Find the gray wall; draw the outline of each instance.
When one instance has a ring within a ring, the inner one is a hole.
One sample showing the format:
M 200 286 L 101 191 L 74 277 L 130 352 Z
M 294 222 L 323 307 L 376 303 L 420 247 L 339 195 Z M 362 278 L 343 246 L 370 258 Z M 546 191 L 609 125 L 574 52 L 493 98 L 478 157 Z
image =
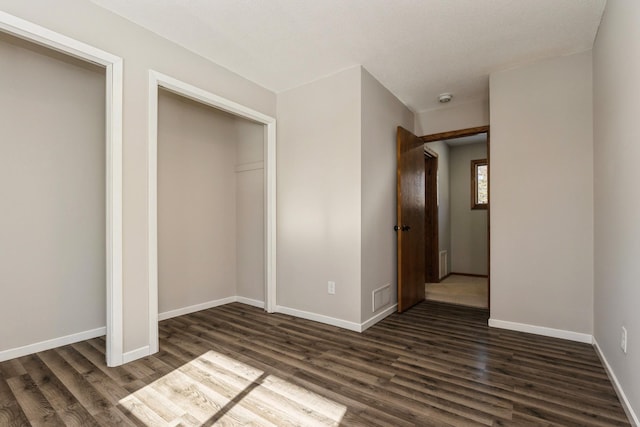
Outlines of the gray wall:
M 105 260 L 105 77 L 104 70 L 13 38 L 0 34 L 0 196 L 2 203 L 0 230 L 0 351 L 103 327 L 106 323 L 105 310 L 106 281 Z
M 395 221 L 396 128 L 399 124 L 410 129 L 413 125 L 413 114 L 362 67 L 354 67 L 323 79 L 280 94 L 278 98 L 278 305 L 348 323 L 353 327 L 369 320 L 385 308 L 372 312 L 372 291 L 389 283 L 392 287 L 392 299 L 386 307 L 395 303 L 396 275 L 396 238 L 393 228 Z M 327 294 L 328 280 L 336 281 L 336 295 Z
M 159 313 L 162 313 L 237 295 L 237 288 L 242 289 L 242 294 L 263 300 L 264 280 L 262 193 L 263 189 L 262 169 L 237 172 L 237 164 L 262 161 L 263 126 L 240 119 L 218 110 L 161 90 L 159 96 L 158 144 L 158 253 L 159 275 Z
M 454 146 L 450 148 L 450 167 L 449 171 L 450 183 L 450 214 L 451 250 L 449 254 L 451 266 L 451 272 L 484 275 L 488 274 L 487 217 L 487 210 L 471 210 L 471 169 L 470 165 L 472 160 L 487 159 L 487 149 L 486 142 Z
M 491 102 L 491 319 L 501 320 L 588 334 L 593 333 L 593 165 L 591 52 L 544 60 L 522 67 L 492 74 L 490 78 Z
M 277 199 L 278 205 L 277 228 L 278 253 L 277 264 L 278 277 L 277 296 L 278 305 L 351 322 L 360 322 L 361 270 L 361 70 L 359 66 L 282 93 L 278 95 Z M 330 280 L 336 282 L 336 294 L 327 294 L 327 284 Z
M 362 190 L 361 249 L 362 253 L 361 320 L 363 323 L 376 314 L 372 310 L 372 295 L 373 291 L 387 284 L 391 284 L 391 301 L 389 305 L 396 303 L 397 275 L 396 249 L 397 239 L 393 226 L 396 222 L 396 144 L 398 124 L 411 131 L 413 124 L 413 113 L 373 77 L 366 70 L 362 69 L 362 113 L 361 174 Z M 376 312 L 382 311 L 386 306 L 379 308 Z
M 0 0 L 0 9 L 4 11 L 92 45 L 124 58 L 123 183 L 124 187 L 123 204 L 123 238 L 124 352 L 136 350 L 149 344 L 148 282 L 147 195 L 148 188 L 147 175 L 148 70 L 153 69 L 274 117 L 276 113 L 276 98 L 275 94 L 191 52 L 85 0 L 58 0 L 54 8 L 49 0 L 18 1 L 14 0 Z
M 640 410 L 640 313 L 637 306 L 640 296 L 638 255 L 640 251 L 640 201 L 638 193 L 640 147 L 638 129 L 638 118 L 640 114 L 640 31 L 640 3 L 632 0 L 608 1 L 593 51 L 594 92 L 595 238 L 595 269 L 594 332 L 595 338 L 637 415 Z M 625 355 L 619 348 L 621 326 L 626 326 L 628 333 L 628 351 Z
M 452 101 L 453 105 L 449 105 L 434 109 L 419 112 L 415 114 L 415 134 L 420 136 L 450 131 L 481 126 L 485 126 L 489 124 L 489 103 L 488 99 L 484 99 L 461 104 Z

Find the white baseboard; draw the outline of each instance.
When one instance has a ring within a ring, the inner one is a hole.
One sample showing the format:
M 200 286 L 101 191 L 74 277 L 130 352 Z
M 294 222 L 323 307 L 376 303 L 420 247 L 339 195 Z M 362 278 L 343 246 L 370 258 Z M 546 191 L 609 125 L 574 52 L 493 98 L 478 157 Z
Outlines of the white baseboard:
M 106 327 L 102 327 L 91 330 L 77 333 L 36 343 L 23 346 L 11 349 L 0 351 L 0 362 L 15 358 L 24 356 L 58 347 L 106 335 Z
M 593 341 L 593 345 L 597 354 L 602 362 L 608 375 L 614 386 L 614 388 L 618 396 L 622 403 L 623 408 L 630 422 L 636 427 L 640 426 L 640 422 L 629 401 L 623 389 L 611 367 L 603 353 L 594 336 Z
M 385 318 L 397 310 L 397 304 L 394 304 L 361 324 L 327 316 L 282 306 L 276 306 L 276 312 L 319 322 L 357 332 L 362 332 Z M 106 327 L 96 329 L 41 342 L 17 348 L 0 351 L 0 362 L 7 360 L 85 340 L 95 338 L 106 334 Z M 244 297 L 234 296 L 190 306 L 157 314 L 160 321 L 227 304 L 237 302 L 264 309 L 265 302 Z M 150 355 L 150 346 L 146 346 L 123 353 L 123 363 L 127 363 Z
M 327 316 L 282 306 L 277 305 L 275 312 L 318 322 L 338 327 L 357 332 L 361 332 L 361 324 Z
M 492 327 L 523 332 L 563 339 L 584 343 L 593 344 L 593 336 L 589 334 L 557 329 L 526 324 L 514 322 L 493 319 L 489 319 L 488 325 Z
M 163 313 L 158 313 L 158 321 L 166 320 L 171 318 L 188 314 L 207 309 L 230 303 L 237 301 L 237 296 L 220 299 L 198 304 L 190 306 L 168 311 Z
M 244 297 L 238 296 L 236 298 L 236 302 L 264 309 L 265 305 L 264 301 L 261 301 Z
M 393 304 L 393 305 L 387 308 L 378 314 L 372 317 L 360 325 L 360 332 L 362 332 L 379 322 L 388 316 L 396 312 L 397 310 L 397 304 Z
M 150 355 L 150 348 L 148 345 L 128 352 L 123 353 L 123 364 L 129 363 L 130 362 L 147 356 Z

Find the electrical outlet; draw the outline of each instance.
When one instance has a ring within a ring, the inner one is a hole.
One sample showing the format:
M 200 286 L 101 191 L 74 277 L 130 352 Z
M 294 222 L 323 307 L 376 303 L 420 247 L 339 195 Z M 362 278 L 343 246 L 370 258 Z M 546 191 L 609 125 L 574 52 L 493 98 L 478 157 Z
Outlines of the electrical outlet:
M 621 332 L 620 347 L 621 349 L 626 355 L 627 351 L 627 331 L 625 327 L 624 326 L 621 328 Z
M 335 295 L 335 282 L 333 281 L 328 281 L 328 293 L 333 295 L 334 293 Z

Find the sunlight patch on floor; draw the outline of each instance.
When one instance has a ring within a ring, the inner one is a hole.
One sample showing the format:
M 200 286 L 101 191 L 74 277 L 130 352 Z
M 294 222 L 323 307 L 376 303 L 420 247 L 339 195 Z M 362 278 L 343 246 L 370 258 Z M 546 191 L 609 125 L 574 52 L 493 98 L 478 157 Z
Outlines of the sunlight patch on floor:
M 242 425 L 277 426 L 284 425 L 325 426 L 338 426 L 346 411 L 346 407 L 306 389 L 214 351 L 209 351 L 195 359 L 119 401 L 119 408 L 131 414 L 147 426 L 165 426 Z

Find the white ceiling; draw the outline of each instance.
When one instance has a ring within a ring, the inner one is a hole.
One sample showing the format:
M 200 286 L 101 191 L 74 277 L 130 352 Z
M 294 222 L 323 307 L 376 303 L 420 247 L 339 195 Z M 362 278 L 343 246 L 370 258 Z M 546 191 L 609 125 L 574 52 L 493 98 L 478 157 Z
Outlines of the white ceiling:
M 439 107 L 437 95 L 444 92 L 454 93 L 454 100 L 446 106 L 488 98 L 488 76 L 490 72 L 511 67 L 541 58 L 578 52 L 591 49 L 606 0 L 90 0 L 277 93 L 318 79 L 344 69 L 360 64 L 415 112 Z

